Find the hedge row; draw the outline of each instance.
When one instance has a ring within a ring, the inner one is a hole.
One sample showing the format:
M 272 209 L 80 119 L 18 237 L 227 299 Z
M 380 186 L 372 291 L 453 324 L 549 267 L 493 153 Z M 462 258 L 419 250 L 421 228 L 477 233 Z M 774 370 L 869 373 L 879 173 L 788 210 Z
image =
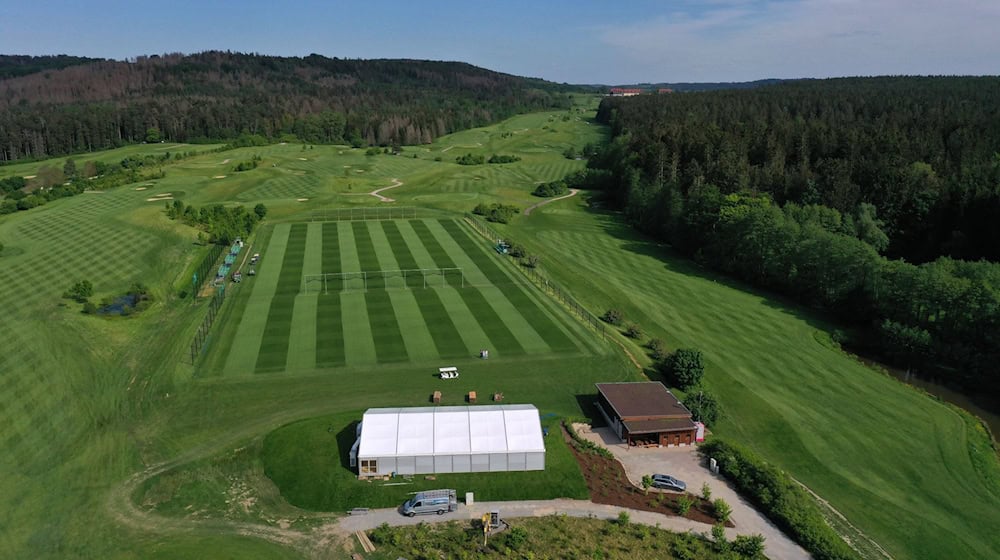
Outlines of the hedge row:
M 818 560 L 860 560 L 860 556 L 828 525 L 812 496 L 783 471 L 767 463 L 749 451 L 717 438 L 713 438 L 701 445 L 700 452 L 706 456 L 718 460 L 722 474 L 734 483 L 741 494 L 751 500 L 756 507 Z

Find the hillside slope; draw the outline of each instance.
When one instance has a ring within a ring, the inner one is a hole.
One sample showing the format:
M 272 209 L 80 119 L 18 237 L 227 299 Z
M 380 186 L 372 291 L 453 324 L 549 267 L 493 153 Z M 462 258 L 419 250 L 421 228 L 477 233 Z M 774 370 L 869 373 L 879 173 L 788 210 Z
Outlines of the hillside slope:
M 231 139 L 243 133 L 271 138 L 292 134 L 307 142 L 393 145 L 426 143 L 443 134 L 494 122 L 520 112 L 570 105 L 563 86 L 494 72 L 459 62 L 407 60 L 348 60 L 312 55 L 302 58 L 213 51 L 189 55 L 175 54 L 137 58 L 133 61 L 99 61 L 0 80 L 0 162 L 101 149 L 142 141 L 191 141 Z

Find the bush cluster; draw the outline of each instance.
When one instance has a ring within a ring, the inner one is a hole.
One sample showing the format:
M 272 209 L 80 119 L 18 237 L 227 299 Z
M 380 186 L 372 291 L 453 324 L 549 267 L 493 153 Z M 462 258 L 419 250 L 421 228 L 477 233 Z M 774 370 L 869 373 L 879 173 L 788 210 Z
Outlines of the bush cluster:
M 534 196 L 545 197 L 549 197 L 558 196 L 567 193 L 569 189 L 565 181 L 560 180 L 541 184 L 533 191 Z
M 726 441 L 715 438 L 702 444 L 700 452 L 719 461 L 722 474 L 732 481 L 740 493 L 750 499 L 756 507 L 818 560 L 860 560 L 859 555 L 844 542 L 826 522 L 813 498 L 780 469 L 766 463 L 751 452 Z
M 575 430 L 571 424 L 564 422 L 563 425 L 572 438 L 574 448 L 581 452 L 601 456 L 610 459 L 614 459 L 613 455 L 609 450 L 581 437 Z
M 603 314 L 601 318 L 606 322 L 612 325 L 618 326 L 621 325 L 624 319 L 624 314 L 621 310 L 614 308 L 608 310 Z
M 489 158 L 488 163 L 493 164 L 500 164 L 517 162 L 521 160 L 520 156 L 512 155 L 508 155 L 494 154 Z
M 521 211 L 515 206 L 496 203 L 488 205 L 484 203 L 479 203 L 473 210 L 473 214 L 482 215 L 490 222 L 507 223 L 516 215 Z
M 456 162 L 460 165 L 480 165 L 485 163 L 485 157 L 482 155 L 474 155 L 470 153 L 465 154 L 456 158 Z

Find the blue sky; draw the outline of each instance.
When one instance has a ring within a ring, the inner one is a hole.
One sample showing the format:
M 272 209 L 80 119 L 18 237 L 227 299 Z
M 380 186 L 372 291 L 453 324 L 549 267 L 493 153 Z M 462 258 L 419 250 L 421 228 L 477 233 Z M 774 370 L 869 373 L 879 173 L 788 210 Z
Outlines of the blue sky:
M 413 58 L 463 61 L 495 70 L 561 82 L 619 84 L 640 82 L 741 81 L 775 77 L 782 78 L 893 74 L 1000 74 L 1000 0 L 749 0 L 577 1 L 507 0 L 503 2 L 451 1 L 289 1 L 83 0 L 74 2 L 41 0 L 0 0 L 0 54 L 71 54 L 120 59 L 146 54 L 224 49 L 287 56 L 316 54 L 352 58 Z

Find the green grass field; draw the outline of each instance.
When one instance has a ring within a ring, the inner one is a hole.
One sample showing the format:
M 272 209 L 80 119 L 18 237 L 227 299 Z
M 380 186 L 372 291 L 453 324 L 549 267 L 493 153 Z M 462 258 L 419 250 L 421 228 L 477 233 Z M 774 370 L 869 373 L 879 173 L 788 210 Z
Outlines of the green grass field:
M 289 223 L 274 225 L 256 276 L 247 278 L 232 314 L 240 320 L 231 322 L 232 337 L 222 336 L 212 351 L 226 357 L 208 358 L 204 376 L 306 371 L 339 366 L 369 366 L 399 363 L 453 365 L 478 359 L 479 349 L 488 349 L 493 359 L 581 353 L 589 349 L 584 339 L 590 335 L 558 313 L 493 254 L 488 253 L 488 245 L 456 220 L 428 220 Z M 339 274 L 367 272 L 347 278 Z
M 544 415 L 580 416 L 596 381 L 637 379 L 620 354 L 567 316 L 461 222 L 460 216 L 480 201 L 530 205 L 534 186 L 585 166 L 561 155 L 566 148 L 600 140 L 606 132 L 574 111 L 522 115 L 490 127 L 458 133 L 392 156 L 337 146 L 276 145 L 200 155 L 165 167 L 166 177 L 97 194 L 84 194 L 0 218 L 0 341 L 0 473 L 0 558 L 299 557 L 316 552 L 305 536 L 331 516 L 293 508 L 264 474 L 266 464 L 288 478 L 330 470 L 315 492 L 343 492 L 344 498 L 316 508 L 369 499 L 386 503 L 397 496 L 364 493 L 339 461 L 335 438 L 371 406 L 423 406 L 434 389 L 444 390 L 444 404 L 461 404 L 464 393 L 502 391 L 510 403 L 534 403 Z M 985 436 L 953 410 L 856 363 L 819 342 L 827 326 L 806 311 L 728 283 L 633 234 L 613 216 L 590 212 L 579 198 L 554 203 L 504 229 L 542 256 L 542 267 L 598 315 L 612 305 L 670 345 L 703 349 L 709 361 L 708 384 L 722 397 L 726 415 L 717 430 L 754 448 L 819 493 L 897 558 L 996 558 L 999 467 Z M 231 292 L 201 358 L 191 366 L 187 350 L 208 303 L 177 297 L 206 248 L 195 243 L 197 230 L 165 218 L 163 197 L 191 204 L 267 204 L 268 219 L 250 242 L 264 256 L 256 275 Z M 156 299 L 151 309 L 127 319 L 88 317 L 60 294 L 80 278 L 95 283 L 95 300 L 120 293 L 136 280 L 148 285 Z M 468 285 L 418 285 L 416 276 L 384 278 L 366 289 L 350 278 L 303 294 L 308 277 L 327 272 L 461 267 Z M 413 219 L 360 222 L 305 222 L 319 210 L 421 206 L 426 211 Z M 466 153 L 520 155 L 522 162 L 460 167 L 453 158 Z M 76 158 L 111 162 L 149 150 L 175 149 L 166 144 L 130 147 Z M 34 174 L 41 165 L 62 166 L 62 159 L 0 167 L 0 176 Z M 501 495 L 524 495 L 513 474 L 490 480 Z M 299 467 L 289 458 L 326 437 L 332 441 Z M 463 375 L 447 383 L 432 376 L 441 365 L 459 365 Z M 258 169 L 234 174 L 232 166 L 257 154 L 263 158 Z M 397 183 L 389 204 L 364 193 Z M 564 472 L 569 495 L 578 488 L 568 467 Z M 491 360 L 473 358 L 481 347 L 491 349 Z M 335 543 L 326 552 L 335 557 L 343 551 Z
M 751 447 L 813 489 L 897 558 L 987 558 L 1000 556 L 1000 536 L 990 529 L 1000 522 L 1000 489 L 996 458 L 983 431 L 971 429 L 956 410 L 865 366 L 820 342 L 831 327 L 809 312 L 715 275 L 647 240 L 622 224 L 617 216 L 591 211 L 581 199 L 544 208 L 519 228 L 510 229 L 544 255 L 545 268 L 597 313 L 614 306 L 624 310 L 627 320 L 638 322 L 649 336 L 662 337 L 671 348 L 692 347 L 703 351 L 707 359 L 707 386 L 721 397 L 725 414 L 716 431 Z

